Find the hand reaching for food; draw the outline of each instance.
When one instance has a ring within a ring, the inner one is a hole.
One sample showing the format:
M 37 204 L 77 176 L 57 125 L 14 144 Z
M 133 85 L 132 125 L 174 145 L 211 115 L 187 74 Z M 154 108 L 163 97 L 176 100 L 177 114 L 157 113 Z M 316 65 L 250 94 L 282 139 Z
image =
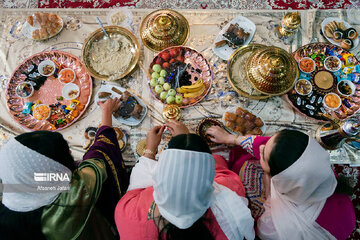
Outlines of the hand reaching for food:
M 147 134 L 146 141 L 146 149 L 151 151 L 153 154 L 154 157 L 159 145 L 160 144 L 163 132 L 164 132 L 165 126 L 162 126 L 158 125 L 149 130 Z
M 210 135 L 211 142 L 212 141 L 216 143 L 221 143 L 228 144 L 234 142 L 234 137 L 237 137 L 227 132 L 222 128 L 218 126 L 211 126 L 206 132 L 206 134 Z
M 115 98 L 113 99 L 109 99 L 105 101 L 101 101 L 97 104 L 101 107 L 102 111 L 102 121 L 101 125 L 106 126 L 112 126 L 112 113 L 116 110 L 121 106 L 121 103 L 119 98 Z
M 174 137 L 181 134 L 187 134 L 189 133 L 189 129 L 181 122 L 174 120 L 170 120 L 165 126 L 168 128 L 172 135 Z

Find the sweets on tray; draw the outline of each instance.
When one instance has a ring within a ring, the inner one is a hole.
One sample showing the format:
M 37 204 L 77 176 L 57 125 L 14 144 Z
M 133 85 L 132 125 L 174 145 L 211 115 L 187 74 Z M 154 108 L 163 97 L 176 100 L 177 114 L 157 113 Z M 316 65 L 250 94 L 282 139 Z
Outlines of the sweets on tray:
M 346 28 L 344 22 L 332 21 L 325 25 L 324 29 L 326 37 L 330 38 L 331 39 L 335 42 L 339 44 L 342 48 L 347 50 L 351 49 L 354 45 L 353 41 L 358 37 L 357 31 L 353 28 Z
M 263 133 L 261 129 L 260 128 L 265 125 L 264 124 L 262 120 L 260 118 L 244 109 L 238 107 L 235 112 L 236 113 L 227 112 L 225 113 L 224 118 L 225 122 L 225 126 L 229 128 L 233 131 L 240 133 L 243 135 L 262 135 Z
M 250 35 L 250 33 L 248 33 L 236 23 L 237 24 L 231 24 L 223 35 L 226 39 L 236 46 L 239 46 L 244 44 L 247 39 Z
M 127 90 L 123 92 L 118 89 L 114 87 L 111 90 L 121 95 L 121 104 L 120 108 L 116 110 L 113 114 L 115 118 L 121 117 L 124 119 L 126 119 L 130 117 L 135 117 L 133 118 L 139 119 L 141 118 L 141 114 L 143 110 L 143 108 L 138 102 L 135 97 L 131 95 Z

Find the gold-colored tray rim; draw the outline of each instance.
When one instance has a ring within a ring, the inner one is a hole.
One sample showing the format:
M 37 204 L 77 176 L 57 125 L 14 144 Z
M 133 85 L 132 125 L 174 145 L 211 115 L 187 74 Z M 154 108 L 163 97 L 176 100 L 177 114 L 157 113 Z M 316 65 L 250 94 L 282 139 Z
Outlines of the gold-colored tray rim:
M 190 33 L 190 26 L 187 20 L 180 12 L 170 9 L 164 8 L 166 9 L 162 9 L 156 10 L 151 12 L 147 15 L 145 17 L 142 21 L 140 27 L 140 37 L 144 45 L 149 49 L 154 52 L 159 52 L 167 48 L 175 46 L 183 46 L 187 43 Z M 175 45 L 167 46 L 158 49 L 150 47 L 150 46 L 143 38 L 143 27 L 146 21 L 148 20 L 149 16 L 156 12 L 160 12 L 162 11 L 166 11 L 173 12 L 181 16 L 186 24 L 188 30 L 187 33 L 186 37 L 183 43 L 179 45 Z
M 242 54 L 250 48 L 255 47 L 259 47 L 256 49 L 264 48 L 268 47 L 268 46 L 261 44 L 253 43 L 241 47 L 239 48 L 234 52 L 232 54 L 229 59 L 227 63 L 227 77 L 228 81 L 232 87 L 236 92 L 244 97 L 251 99 L 258 100 L 266 99 L 272 96 L 267 95 L 269 94 L 257 96 L 251 95 L 250 94 L 235 86 L 231 77 L 230 74 L 231 65 L 233 64 L 233 61 L 236 55 L 241 54 Z M 253 51 L 256 50 L 255 48 Z
M 249 63 L 251 58 L 256 54 L 254 53 L 249 57 L 248 62 L 245 67 L 246 69 L 246 74 L 248 81 L 253 88 L 259 92 L 263 94 L 269 95 L 269 97 L 274 96 L 278 96 L 283 95 L 290 91 L 294 86 L 295 83 L 299 76 L 299 71 L 297 66 L 296 68 L 296 75 L 294 79 L 294 82 L 288 88 L 281 92 L 275 93 L 269 93 L 261 90 L 253 84 L 254 83 L 249 80 L 251 78 L 249 74 L 249 72 L 248 63 Z M 277 47 L 275 48 L 278 48 L 285 51 L 284 49 Z M 297 65 L 297 63 L 295 59 L 292 59 L 296 62 L 296 67 Z M 292 54 L 288 54 L 292 56 L 293 58 Z M 270 47 L 274 47 L 276 46 L 272 46 Z
M 91 76 L 97 79 L 102 80 L 113 82 L 125 77 L 133 71 L 137 64 L 139 60 L 140 56 L 140 49 L 139 44 L 135 36 L 132 32 L 125 28 L 117 26 L 108 26 L 104 27 L 106 31 L 110 31 L 114 29 L 115 29 L 117 33 L 121 33 L 125 34 L 129 36 L 133 42 L 134 46 L 136 50 L 135 57 L 131 64 L 129 66 L 126 72 L 125 72 L 116 79 L 114 80 L 109 80 L 110 77 L 108 76 L 101 75 L 94 70 L 89 66 L 87 61 L 85 57 L 85 50 L 91 39 L 97 34 L 103 30 L 100 28 L 96 30 L 89 35 L 90 36 L 86 38 L 82 47 L 82 61 L 84 64 L 87 70 Z

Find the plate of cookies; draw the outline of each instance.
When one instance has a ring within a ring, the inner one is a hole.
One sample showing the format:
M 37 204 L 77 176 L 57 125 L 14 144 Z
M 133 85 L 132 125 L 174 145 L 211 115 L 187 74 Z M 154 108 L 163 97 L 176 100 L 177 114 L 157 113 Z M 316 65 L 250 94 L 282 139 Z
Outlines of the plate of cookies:
M 222 122 L 223 122 L 227 130 L 235 134 L 246 135 L 264 135 L 266 130 L 266 126 L 262 118 L 258 116 L 243 108 L 237 107 L 238 108 L 233 108 L 223 114 Z
M 35 13 L 27 17 L 27 21 L 23 24 L 22 32 L 24 36 L 30 39 L 37 40 L 46 40 L 58 34 L 63 28 L 64 24 L 62 18 L 60 18 L 57 14 L 45 13 Z
M 321 24 L 321 29 L 324 36 L 329 42 L 342 48 L 346 50 L 350 50 L 356 48 L 359 43 L 359 39 L 358 34 L 355 28 L 353 28 L 350 24 L 343 20 L 342 19 L 330 17 L 323 20 Z

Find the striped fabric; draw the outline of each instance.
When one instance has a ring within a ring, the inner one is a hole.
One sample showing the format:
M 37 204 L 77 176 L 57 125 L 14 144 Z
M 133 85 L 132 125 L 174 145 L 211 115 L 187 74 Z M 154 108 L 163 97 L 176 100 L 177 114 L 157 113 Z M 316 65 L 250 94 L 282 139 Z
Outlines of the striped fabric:
M 213 184 L 215 175 L 215 161 L 211 154 L 199 152 L 175 149 L 167 149 L 160 156 L 157 168 L 154 175 L 154 191 L 153 196 L 156 203 L 162 216 L 179 228 L 184 229 L 188 228 L 204 214 L 210 206 L 211 202 L 211 197 L 214 190 Z

